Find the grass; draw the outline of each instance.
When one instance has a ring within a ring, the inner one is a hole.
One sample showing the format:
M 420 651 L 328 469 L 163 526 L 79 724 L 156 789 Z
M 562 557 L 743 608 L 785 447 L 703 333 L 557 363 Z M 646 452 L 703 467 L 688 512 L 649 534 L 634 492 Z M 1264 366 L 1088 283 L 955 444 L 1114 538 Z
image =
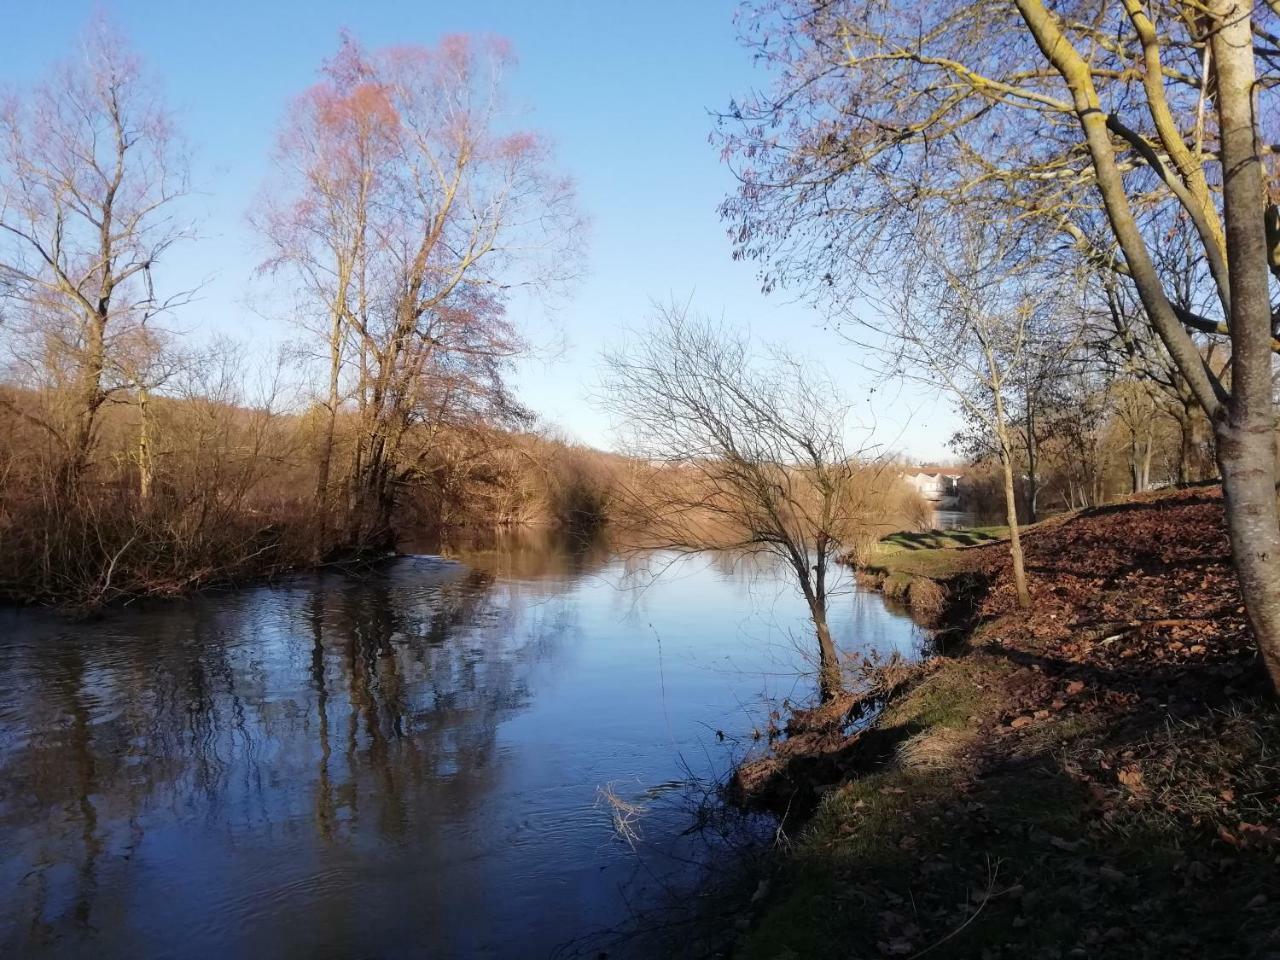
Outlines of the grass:
M 900 532 L 890 534 L 875 544 L 857 566 L 860 579 L 867 585 L 882 592 L 888 599 L 902 606 L 921 624 L 932 627 L 941 624 L 947 617 L 949 602 L 948 581 L 979 568 L 983 552 L 969 548 L 1001 542 L 1000 537 L 1007 534 L 1006 527 L 986 526 L 924 533 Z
M 871 551 L 861 569 L 869 574 L 883 578 L 886 583 L 886 592 L 892 596 L 895 589 L 904 594 L 911 578 L 918 577 L 941 580 L 969 571 L 979 556 L 965 548 L 997 543 L 1008 535 L 1008 527 L 986 526 L 943 531 L 935 530 L 926 533 L 898 532 L 883 538 Z
M 956 548 L 982 545 L 1007 538 L 1008 534 L 1008 526 L 991 525 L 941 530 L 932 530 L 925 532 L 899 531 L 882 538 L 881 544 L 886 547 L 896 547 L 906 550 L 923 550 L 945 548 Z
M 957 660 L 948 663 L 945 668 L 929 677 L 913 690 L 909 697 L 889 704 L 881 715 L 881 724 L 917 727 L 926 730 L 938 729 L 959 730 L 971 727 L 986 705 L 982 693 L 976 671 L 963 661 Z M 989 669 L 999 669 L 999 665 L 993 663 Z

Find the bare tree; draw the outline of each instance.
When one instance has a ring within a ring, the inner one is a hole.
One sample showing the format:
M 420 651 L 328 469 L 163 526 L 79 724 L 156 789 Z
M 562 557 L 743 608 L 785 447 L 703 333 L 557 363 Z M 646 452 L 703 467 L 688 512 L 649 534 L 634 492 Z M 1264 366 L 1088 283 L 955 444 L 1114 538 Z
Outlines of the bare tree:
M 269 256 L 260 269 L 276 278 L 286 271 L 297 280 L 302 326 L 321 340 L 325 350 L 324 426 L 318 458 L 316 497 L 322 527 L 318 541 L 323 548 L 331 513 L 330 491 L 337 417 L 344 397 L 343 367 L 350 362 L 354 318 L 368 308 L 370 246 L 377 243 L 374 206 L 392 172 L 397 152 L 397 118 L 385 88 L 363 65 L 361 54 L 353 40 L 345 35 L 338 56 L 324 66 L 325 79 L 294 100 L 275 149 L 279 181 L 251 219 L 268 244 Z
M 65 484 L 74 484 L 92 460 L 100 408 L 122 384 L 113 361 L 118 347 L 143 320 L 188 298 L 185 293 L 157 301 L 152 274 L 172 245 L 193 235 L 176 202 L 188 191 L 187 162 L 169 115 L 123 40 L 99 20 L 90 27 L 77 60 L 64 66 L 27 96 L 11 96 L 0 107 L 0 295 L 9 301 L 15 316 L 8 334 L 12 374 L 18 382 L 46 389 L 51 399 L 41 411 L 11 408 L 49 433 L 61 451 L 60 475 Z
M 745 338 L 675 306 L 660 310 L 653 324 L 626 350 L 607 354 L 602 404 L 619 424 L 631 454 L 650 465 L 620 484 L 614 498 L 619 510 L 636 524 L 646 543 L 685 552 L 732 550 L 772 553 L 787 566 L 807 604 L 818 646 L 820 691 L 826 701 L 842 691 L 840 661 L 828 624 L 828 606 L 838 555 L 867 525 L 869 506 L 857 481 L 858 465 L 845 445 L 846 411 L 836 391 L 821 372 L 778 350 L 757 357 Z
M 293 270 L 324 331 L 327 369 L 327 423 L 322 448 L 318 498 L 327 501 L 336 412 L 347 396 L 353 398 L 358 425 L 347 476 L 353 537 L 362 542 L 386 538 L 395 488 L 414 468 L 406 459 L 405 440 L 414 425 L 437 422 L 451 404 L 470 410 L 482 396 L 499 406 L 507 401 L 500 374 L 523 344 L 505 314 L 514 288 L 548 289 L 577 272 L 579 220 L 570 181 L 552 173 L 548 145 L 534 133 L 510 130 L 501 92 L 513 58 L 506 43 L 449 37 L 436 48 L 401 47 L 367 53 L 348 36 L 319 83 L 296 103 L 281 140 L 282 201 L 269 209 L 260 223 L 273 252 L 266 266 Z
M 997 350 L 997 360 L 1006 370 L 1001 389 L 1002 414 L 1014 443 L 1014 474 L 1021 474 L 1020 493 L 1027 523 L 1038 522 L 1048 460 L 1052 458 L 1053 442 L 1064 427 L 1063 418 L 1076 414 L 1063 409 L 1074 406 L 1074 399 L 1068 400 L 1062 388 L 1066 371 L 1078 361 L 1062 338 L 1062 318 L 1039 310 L 1021 340 L 1012 341 L 1018 349 L 1016 357 Z M 952 436 L 950 446 L 976 464 L 1001 458 L 1000 444 L 993 429 L 995 396 L 986 378 L 971 380 L 964 401 L 958 405 L 965 425 Z
M 130 332 L 130 336 L 120 339 L 113 362 L 120 383 L 127 392 L 122 399 L 135 405 L 138 418 L 137 435 L 133 459 L 138 473 L 138 499 L 145 504 L 151 500 L 156 480 L 156 422 L 153 406 L 156 394 L 177 378 L 186 368 L 199 362 L 198 357 L 179 348 L 174 337 L 169 332 L 147 324 L 145 320 Z
M 1179 434 L 1177 480 L 1184 484 L 1203 477 L 1196 453 L 1199 437 L 1204 435 L 1211 446 L 1212 436 L 1208 422 L 1185 378 L 1146 320 L 1144 310 L 1131 284 L 1122 277 L 1113 275 L 1102 283 L 1105 300 L 1100 309 L 1110 323 L 1090 346 L 1089 357 L 1113 385 L 1140 381 L 1139 390 L 1149 394 L 1156 412 L 1175 421 Z M 1229 382 L 1230 352 L 1222 342 L 1208 339 L 1197 344 L 1205 365 L 1220 381 Z M 1186 270 L 1164 274 L 1176 280 L 1181 272 L 1185 282 L 1170 284 L 1171 289 L 1185 288 Z M 1179 291 L 1179 302 L 1190 303 L 1190 295 Z
M 726 151 L 737 160 L 742 189 L 725 206 L 742 254 L 765 262 L 767 285 L 787 278 L 845 293 L 869 272 L 885 280 L 894 273 L 895 254 L 923 223 L 959 216 L 997 225 L 1029 250 L 1108 266 L 1131 279 L 1150 325 L 1213 426 L 1237 577 L 1260 655 L 1274 687 L 1280 691 L 1280 518 L 1275 493 L 1273 354 L 1280 347 L 1270 301 L 1270 277 L 1280 271 L 1280 210 L 1268 197 L 1277 187 L 1266 157 L 1277 138 L 1273 111 L 1260 104 L 1273 91 L 1280 60 L 1270 39 L 1280 33 L 1280 5 L 1231 0 L 1118 0 L 1090 5 L 1024 0 L 989 2 L 931 0 L 889 5 L 876 0 L 766 0 L 747 20 L 748 41 L 776 69 L 777 88 L 730 109 Z M 1169 289 L 1153 258 L 1155 233 L 1170 208 L 1186 216 L 1214 294 L 1207 315 L 1188 310 Z M 1230 339 L 1230 386 L 1208 368 L 1190 330 Z

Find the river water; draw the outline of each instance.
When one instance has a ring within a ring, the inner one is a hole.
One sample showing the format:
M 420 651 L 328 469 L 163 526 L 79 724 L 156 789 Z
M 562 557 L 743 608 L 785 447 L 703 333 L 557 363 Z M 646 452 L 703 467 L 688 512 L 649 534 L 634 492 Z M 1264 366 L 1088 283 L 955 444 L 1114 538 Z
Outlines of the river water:
M 689 879 L 701 856 L 683 781 L 721 777 L 765 722 L 769 703 L 811 695 L 801 606 L 791 587 L 769 565 L 722 557 L 669 565 L 669 555 L 619 558 L 606 547 L 523 537 L 451 550 L 454 559 L 406 555 L 365 576 L 307 575 L 277 585 L 119 609 L 86 624 L 32 611 L 0 611 L 0 955 L 16 957 L 540 957 L 570 954 L 655 900 L 655 890 Z M 835 599 L 832 620 L 839 644 L 850 650 L 916 653 L 924 638 L 874 594 L 852 591 Z M 619 838 L 604 789 L 634 806 L 632 844 Z

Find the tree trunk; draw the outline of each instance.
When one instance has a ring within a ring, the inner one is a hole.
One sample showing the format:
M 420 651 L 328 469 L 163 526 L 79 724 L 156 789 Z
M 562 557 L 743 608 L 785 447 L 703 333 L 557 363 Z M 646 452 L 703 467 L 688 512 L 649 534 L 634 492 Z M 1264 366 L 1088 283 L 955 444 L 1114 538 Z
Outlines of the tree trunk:
M 999 382 L 993 382 L 994 409 L 994 424 L 1003 473 L 1006 514 L 1010 535 L 1010 551 L 1018 605 L 1022 609 L 1028 609 L 1031 604 L 1025 573 L 1017 510 L 1016 486 L 1014 474 L 1012 445 L 1010 440 Z
M 1154 411 L 1152 411 L 1152 419 L 1148 421 L 1146 435 L 1142 449 L 1139 468 L 1141 492 L 1145 492 L 1151 489 L 1151 469 L 1154 447 Z
M 1137 435 L 1131 426 L 1129 441 L 1129 467 L 1131 486 L 1131 496 L 1140 492 L 1139 461 Z
M 1018 604 L 1021 609 L 1029 609 L 1031 602 L 1025 572 L 1016 505 L 1016 496 L 1012 460 L 1006 448 L 1002 446 L 1001 461 L 1003 472 L 1007 522 L 1009 526 L 1010 542 L 1010 550 Z
M 1178 486 L 1187 486 L 1191 481 L 1191 455 L 1193 440 L 1193 428 L 1192 411 L 1188 403 L 1183 401 L 1181 412 L 1178 416 L 1179 436 Z
M 838 652 L 828 626 L 826 610 L 816 600 L 810 603 L 811 615 L 817 635 L 819 651 L 819 681 L 820 697 L 823 702 L 828 702 L 843 693 L 843 680 L 841 674 Z
M 812 571 L 812 580 L 804 555 L 792 550 L 790 560 L 799 581 L 799 585 L 809 608 L 818 643 L 819 659 L 819 688 L 821 701 L 826 703 L 843 693 L 844 688 L 838 652 L 830 632 L 827 617 L 826 570 L 825 551 L 819 543 L 818 560 Z
M 1262 166 L 1256 143 L 1254 99 L 1256 91 L 1250 10 L 1241 0 L 1219 0 L 1210 7 L 1218 20 L 1210 41 L 1217 83 L 1227 249 L 1230 253 L 1231 396 L 1214 419 L 1218 461 L 1222 472 L 1228 531 L 1241 592 L 1262 661 L 1274 690 L 1280 694 L 1280 514 L 1277 510 L 1275 457 L 1273 451 L 1274 407 L 1272 397 L 1272 367 L 1269 283 Z
M 347 482 L 346 511 L 349 536 L 353 528 L 359 513 L 360 487 L 363 478 L 364 466 L 364 433 L 362 429 L 358 434 L 352 455 L 350 468 Z
M 152 495 L 154 478 L 150 430 L 149 391 L 141 386 L 138 390 L 138 403 L 140 420 L 138 442 L 139 498 L 144 504 L 150 501 Z
M 1277 511 L 1274 458 L 1270 417 L 1252 417 L 1242 410 L 1237 422 L 1220 424 L 1217 431 L 1218 462 L 1222 473 L 1227 526 L 1240 589 L 1262 662 L 1274 689 L 1280 692 L 1280 582 L 1276 561 L 1280 556 L 1280 516 Z
M 372 548 L 377 549 L 393 546 L 392 519 L 395 502 L 395 493 L 393 487 L 393 469 L 386 457 L 386 439 L 376 425 L 364 439 L 358 470 L 353 476 L 351 513 L 349 526 L 352 543 L 364 549 Z
M 339 398 L 339 381 L 341 370 L 341 316 L 335 312 L 330 338 L 330 361 L 327 402 L 327 413 L 318 466 L 315 497 L 319 518 L 319 534 L 316 549 L 317 555 L 326 551 L 331 523 L 329 490 L 336 420 Z
M 95 440 L 98 411 L 102 404 L 102 377 L 105 366 L 105 317 L 94 314 L 85 325 L 86 342 L 74 393 L 74 406 L 66 460 L 62 467 L 60 478 L 65 492 L 77 486 L 91 460 Z
M 315 552 L 318 557 L 326 551 L 329 537 L 330 524 L 330 505 L 329 492 L 333 445 L 335 428 L 335 412 L 331 407 L 327 414 L 317 470 L 315 500 L 318 516 L 318 531 Z
M 1027 441 L 1028 463 L 1027 514 L 1029 523 L 1035 524 L 1038 519 L 1038 468 L 1036 432 L 1034 413 L 1034 404 L 1028 400 L 1028 418 Z

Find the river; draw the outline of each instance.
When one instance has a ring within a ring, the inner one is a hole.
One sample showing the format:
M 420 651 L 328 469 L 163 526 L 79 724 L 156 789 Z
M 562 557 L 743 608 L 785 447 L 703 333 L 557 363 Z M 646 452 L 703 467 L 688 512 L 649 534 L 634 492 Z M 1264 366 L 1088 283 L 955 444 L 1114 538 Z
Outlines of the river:
M 573 545 L 550 536 L 511 537 L 437 556 L 404 556 L 360 577 L 333 573 L 299 576 L 277 585 L 129 606 L 80 624 L 48 612 L 0 610 L 0 955 L 15 957 L 351 957 L 530 958 L 564 955 L 643 909 L 657 888 L 688 880 L 701 855 L 683 782 L 721 777 L 766 722 L 768 704 L 811 695 L 801 603 L 770 565 L 718 556 L 669 565 L 670 555 L 620 558 L 605 545 Z M 914 654 L 924 638 L 876 595 L 852 589 L 834 600 L 832 627 L 844 649 Z M 603 788 L 635 806 L 633 843 L 619 838 Z

